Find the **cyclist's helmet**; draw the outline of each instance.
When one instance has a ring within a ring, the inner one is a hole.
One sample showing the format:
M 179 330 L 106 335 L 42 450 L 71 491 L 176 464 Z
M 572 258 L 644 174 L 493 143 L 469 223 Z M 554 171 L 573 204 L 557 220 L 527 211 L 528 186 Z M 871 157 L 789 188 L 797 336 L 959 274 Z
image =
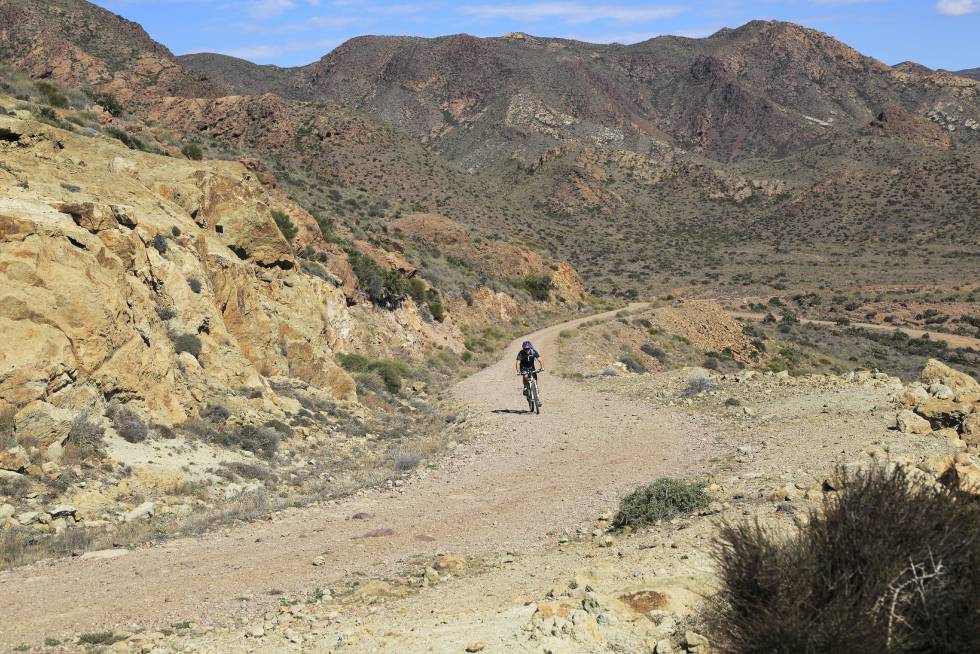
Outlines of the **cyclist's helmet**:
M 522 349 L 533 349 L 533 344 L 529 341 L 524 341 L 522 345 Z

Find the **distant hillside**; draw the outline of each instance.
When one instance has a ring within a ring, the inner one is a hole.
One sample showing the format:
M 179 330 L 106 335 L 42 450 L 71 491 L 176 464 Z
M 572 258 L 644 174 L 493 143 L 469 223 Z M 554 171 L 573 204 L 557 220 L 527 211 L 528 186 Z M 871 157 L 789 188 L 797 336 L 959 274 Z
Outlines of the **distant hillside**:
M 957 71 L 953 74 L 979 81 L 980 81 L 980 67 L 976 68 L 968 69 Z
M 284 80 L 289 79 L 295 69 L 287 69 L 272 65 L 258 65 L 245 60 L 226 55 L 211 53 L 201 53 L 179 56 L 175 59 L 185 68 L 222 82 L 229 91 L 239 93 L 255 95 L 271 92 L 280 92 Z
M 921 114 L 937 102 L 955 97 L 976 113 L 978 105 L 975 91 L 964 99 L 956 86 L 934 75 L 912 82 L 897 77 L 891 68 L 859 53 L 824 34 L 789 23 L 754 21 L 736 29 L 725 29 L 705 39 L 660 37 L 634 45 L 600 45 L 522 35 L 488 39 L 460 35 L 428 39 L 409 37 L 361 37 L 352 39 L 309 66 L 245 75 L 249 65 L 211 58 L 192 62 L 193 68 L 245 94 L 270 90 L 286 97 L 309 101 L 331 100 L 366 112 L 436 146 L 444 156 L 478 168 L 490 160 L 525 149 L 535 154 L 563 140 L 576 139 L 646 152 L 654 141 L 666 142 L 721 161 L 760 156 L 783 156 L 837 136 L 859 132 L 888 104 Z M 259 76 L 262 84 L 250 85 L 251 76 Z
M 33 76 L 113 90 L 137 116 L 225 152 L 224 156 L 258 157 L 304 206 L 380 242 L 406 212 L 443 213 L 491 240 L 513 240 L 574 263 L 594 291 L 627 297 L 666 292 L 743 292 L 844 284 L 918 284 L 928 280 L 976 278 L 980 231 L 980 82 L 909 62 L 889 67 L 817 31 L 789 23 L 756 21 L 700 39 L 661 37 L 633 45 L 599 45 L 516 33 L 496 39 L 460 35 L 432 38 L 366 36 L 352 39 L 309 66 L 278 69 L 212 53 L 175 58 L 129 22 L 79 0 L 50 0 L 26 5 L 0 0 L 11 21 L 27 22 L 38 46 L 28 49 L 24 30 L 0 30 L 0 51 Z M 103 39 L 74 41 L 78 25 L 97 25 Z M 437 249 L 426 255 L 431 271 L 440 268 Z

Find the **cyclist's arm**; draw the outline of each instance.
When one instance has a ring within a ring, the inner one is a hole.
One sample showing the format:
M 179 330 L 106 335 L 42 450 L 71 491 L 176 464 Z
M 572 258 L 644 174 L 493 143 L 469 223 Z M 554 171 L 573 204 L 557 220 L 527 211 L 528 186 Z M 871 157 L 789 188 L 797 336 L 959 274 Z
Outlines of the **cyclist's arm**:
M 539 354 L 536 358 L 536 360 L 538 364 L 538 371 L 543 370 L 543 360 Z

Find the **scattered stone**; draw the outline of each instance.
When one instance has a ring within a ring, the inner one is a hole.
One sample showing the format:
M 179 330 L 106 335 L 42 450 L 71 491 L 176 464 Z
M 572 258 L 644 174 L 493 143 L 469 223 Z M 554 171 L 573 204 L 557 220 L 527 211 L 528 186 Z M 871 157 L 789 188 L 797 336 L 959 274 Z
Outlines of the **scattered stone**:
M 86 552 L 79 557 L 80 560 L 103 560 L 121 557 L 129 553 L 130 550 L 122 548 L 117 548 L 113 549 L 108 549 Z
M 707 638 L 695 632 L 689 630 L 685 632 L 685 640 L 688 652 L 692 654 L 701 654 L 708 651 L 709 646 L 709 642 Z
M 394 530 L 390 528 L 378 528 L 364 533 L 360 538 L 376 538 L 390 536 L 395 534 Z
M 16 512 L 16 509 L 13 505 L 6 503 L 0 505 L 0 521 L 5 520 L 14 516 Z
M 466 652 L 473 653 L 482 651 L 485 647 L 485 644 L 482 642 L 474 642 L 467 645 L 465 649 Z
M 52 518 L 70 517 L 75 518 L 78 513 L 77 508 L 71 505 L 59 505 L 50 510 L 49 513 Z
M 123 515 L 123 522 L 130 523 L 143 519 L 151 518 L 155 512 L 155 503 L 148 501 L 141 504 L 132 510 Z
M 465 567 L 466 563 L 465 559 L 461 557 L 452 555 L 442 555 L 437 558 L 433 565 L 434 569 L 439 572 L 453 572 Z
M 316 556 L 312 561 L 312 566 L 319 567 L 325 565 L 326 561 L 325 556 Z
M 896 416 L 895 425 L 899 432 L 923 435 L 933 431 L 930 422 L 909 409 L 902 409 Z
M 245 632 L 245 636 L 251 638 L 261 638 L 265 636 L 265 628 L 261 625 L 256 624 L 248 627 Z
M 28 526 L 40 521 L 41 513 L 37 511 L 29 511 L 18 514 L 15 518 L 18 523 L 22 526 Z

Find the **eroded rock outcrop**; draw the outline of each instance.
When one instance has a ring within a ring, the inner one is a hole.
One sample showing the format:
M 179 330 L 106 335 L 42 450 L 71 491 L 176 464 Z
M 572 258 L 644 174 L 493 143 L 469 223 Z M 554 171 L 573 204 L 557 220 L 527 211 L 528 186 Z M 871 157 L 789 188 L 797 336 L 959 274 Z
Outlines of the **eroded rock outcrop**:
M 10 175 L 0 176 L 0 326 L 6 338 L 0 344 L 0 408 L 19 412 L 38 403 L 70 416 L 86 409 L 100 413 L 108 401 L 130 404 L 151 422 L 171 426 L 196 415 L 204 404 L 251 389 L 275 399 L 268 377 L 291 377 L 322 389 L 338 400 L 356 399 L 354 382 L 335 362 L 334 352 L 362 350 L 375 355 L 421 355 L 435 345 L 461 348 L 461 338 L 451 319 L 443 324 L 423 321 L 411 305 L 388 312 L 348 301 L 356 288 L 356 278 L 331 280 L 303 272 L 292 247 L 271 218 L 272 209 L 284 211 L 305 229 L 304 242 L 313 242 L 314 219 L 278 193 L 265 190 L 257 173 L 239 163 L 186 161 L 127 150 L 112 141 L 78 136 L 30 121 L 0 116 L 0 129 L 19 136 L 0 143 Z M 336 247 L 335 268 L 350 271 L 344 252 Z

